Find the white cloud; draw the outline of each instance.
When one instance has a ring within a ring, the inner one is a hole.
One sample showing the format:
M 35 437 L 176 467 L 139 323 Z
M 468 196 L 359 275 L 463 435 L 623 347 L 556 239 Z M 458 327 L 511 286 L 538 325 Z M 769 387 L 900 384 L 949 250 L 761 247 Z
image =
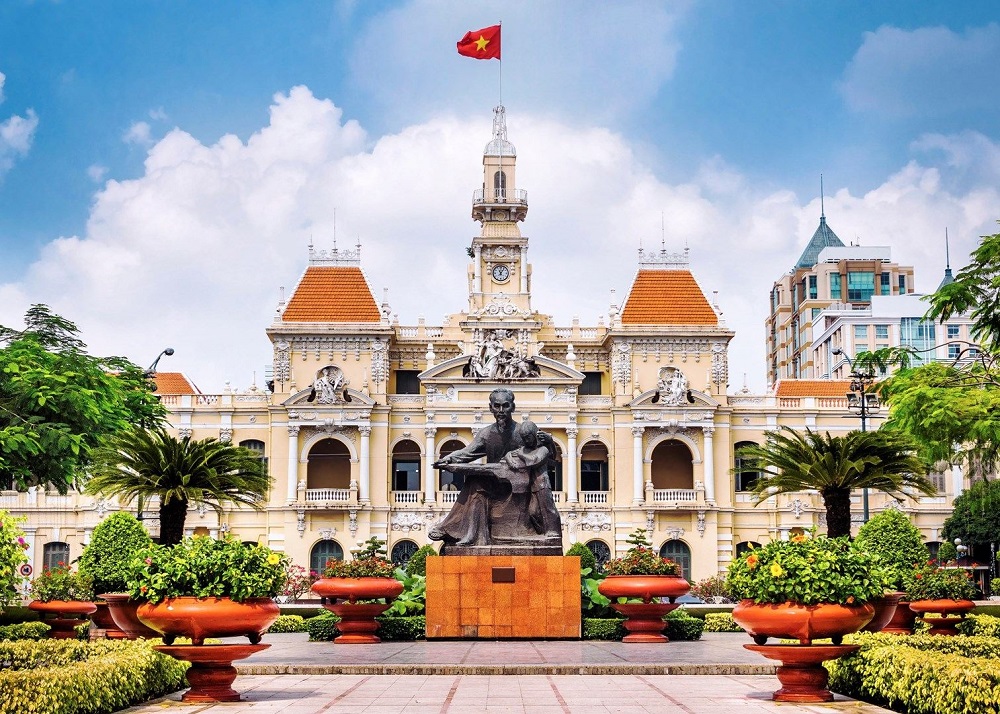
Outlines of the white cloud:
M 107 166 L 97 164 L 93 164 L 87 168 L 87 173 L 91 180 L 97 183 L 101 182 L 107 174 L 109 170 Z
M 0 72 L 0 103 L 4 102 L 3 89 L 6 79 L 6 75 L 2 72 Z
M 84 235 L 54 239 L 19 283 L 0 286 L 0 324 L 15 323 L 30 302 L 44 302 L 80 324 L 95 353 L 124 353 L 144 366 L 167 345 L 178 351 L 164 366 L 185 371 L 205 390 L 247 386 L 254 370 L 259 383 L 272 354 L 263 329 L 272 321 L 280 285 L 290 290 L 305 266 L 307 243 L 330 248 L 335 231 L 341 246 L 363 242 L 363 265 L 380 300 L 382 286 L 389 286 L 391 304 L 405 325 L 423 314 L 431 324 L 466 307 L 466 248 L 480 227 L 468 218 L 472 190 L 481 184 L 481 154 L 490 136 L 490 116 L 440 117 L 373 140 L 330 101 L 315 98 L 304 86 L 275 96 L 269 123 L 244 143 L 231 134 L 208 146 L 176 128 L 149 148 L 143 177 L 127 181 L 108 181 L 96 197 Z M 684 184 L 659 181 L 624 137 L 600 127 L 572 126 L 541 115 L 510 115 L 510 137 L 518 150 L 517 184 L 528 191 L 530 210 L 522 231 L 531 239 L 534 308 L 567 325 L 574 314 L 590 325 L 607 310 L 612 287 L 622 301 L 636 269 L 636 248 L 680 250 L 689 244 L 693 271 L 709 295 L 716 289 L 729 326 L 738 331 L 730 352 L 731 389 L 739 389 L 745 372 L 752 389 L 764 389 L 763 322 L 771 283 L 793 264 L 819 221 L 818 199 L 803 206 L 786 188 L 762 188 L 717 157 L 709 160 Z M 924 137 L 913 146 L 919 156 L 862 197 L 837 189 L 825 201 L 830 224 L 846 242 L 858 234 L 866 244 L 892 245 L 895 259 L 917 268 L 918 288 L 933 290 L 943 270 L 943 232 L 949 226 L 955 268 L 982 233 L 993 232 L 998 197 L 997 145 L 978 135 Z M 984 182 L 966 187 L 955 176 L 977 170 Z
M 169 118 L 165 111 L 162 107 L 158 107 L 149 111 L 149 117 L 156 121 L 165 121 Z
M 132 124 L 124 134 L 122 140 L 127 144 L 135 145 L 148 148 L 154 144 L 151 135 L 151 126 L 146 122 L 140 121 Z
M 23 116 L 13 115 L 0 123 L 0 179 L 13 167 L 17 159 L 27 155 L 31 147 L 35 131 L 38 125 L 38 117 L 30 107 Z M 0 104 L 4 101 L 3 89 L 6 81 L 6 75 L 0 71 Z
M 929 116 L 982 110 L 994 115 L 1000 96 L 1000 88 L 995 80 L 996 67 L 1000 66 L 1000 26 L 994 23 L 983 27 L 967 29 L 959 33 L 944 27 L 927 27 L 909 30 L 886 26 L 864 34 L 864 41 L 846 68 L 840 89 L 849 107 L 857 111 L 881 114 L 892 117 Z

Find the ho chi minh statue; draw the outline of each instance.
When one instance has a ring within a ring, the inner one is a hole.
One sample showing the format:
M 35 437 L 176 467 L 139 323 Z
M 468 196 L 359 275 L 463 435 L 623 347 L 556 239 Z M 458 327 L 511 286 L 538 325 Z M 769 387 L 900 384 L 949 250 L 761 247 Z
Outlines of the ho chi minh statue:
M 446 517 L 429 531 L 430 539 L 444 542 L 443 554 L 475 554 L 562 555 L 561 521 L 553 500 L 547 467 L 555 452 L 551 437 L 528 420 L 515 425 L 513 421 L 514 395 L 509 389 L 497 388 L 489 395 L 490 409 L 496 422 L 482 429 L 468 446 L 441 459 L 433 465 L 464 477 L 464 483 L 454 505 Z M 468 463 L 486 457 L 487 463 Z

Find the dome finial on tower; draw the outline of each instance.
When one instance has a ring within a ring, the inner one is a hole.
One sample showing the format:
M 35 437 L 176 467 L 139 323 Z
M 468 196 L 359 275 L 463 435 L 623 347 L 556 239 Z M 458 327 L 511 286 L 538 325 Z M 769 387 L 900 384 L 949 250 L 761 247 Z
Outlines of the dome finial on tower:
M 484 156 L 516 156 L 516 149 L 508 140 L 505 113 L 505 108 L 501 103 L 494 108 L 493 129 L 493 138 L 486 147 L 484 151 Z
M 954 278 L 950 264 L 950 253 L 948 231 L 947 226 L 945 232 L 946 254 L 946 269 L 942 280 L 938 286 L 938 290 L 947 285 L 954 283 Z

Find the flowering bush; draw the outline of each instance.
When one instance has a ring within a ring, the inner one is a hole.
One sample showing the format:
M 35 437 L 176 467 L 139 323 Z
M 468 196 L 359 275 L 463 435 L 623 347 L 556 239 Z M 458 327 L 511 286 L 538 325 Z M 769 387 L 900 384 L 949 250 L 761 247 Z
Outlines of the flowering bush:
M 703 600 L 709 603 L 727 603 L 732 602 L 732 596 L 726 576 L 722 574 L 704 579 L 691 586 L 690 594 Z
M 295 601 L 303 595 L 309 592 L 313 583 L 319 578 L 315 571 L 310 572 L 301 566 L 289 563 L 286 567 L 286 582 L 281 594 L 290 600 Z
M 31 581 L 31 594 L 34 599 L 42 602 L 59 601 L 90 601 L 93 597 L 93 590 L 91 577 L 75 573 L 64 562 L 59 562 L 56 567 L 43 569 L 42 573 Z
M 18 588 L 23 579 L 19 571 L 19 567 L 27 563 L 27 557 L 26 552 L 28 545 L 18 524 L 24 518 L 15 518 L 5 511 L 0 511 L 0 607 L 18 602 L 20 598 Z
M 252 598 L 273 598 L 281 593 L 286 581 L 287 558 L 261 545 L 245 545 L 228 534 L 222 539 L 214 540 L 206 536 L 186 538 L 174 546 L 153 545 L 139 552 L 129 566 L 127 581 L 128 591 L 133 598 L 156 604 L 167 598 L 190 596 L 201 598 L 228 597 L 237 602 Z
M 363 577 L 385 577 L 390 578 L 394 576 L 395 567 L 386 557 L 385 542 L 374 536 L 361 544 L 362 548 L 354 554 L 353 559 L 349 561 L 337 560 L 328 560 L 324 573 L 324 577 L 358 578 Z
M 637 529 L 627 540 L 632 546 L 624 556 L 609 560 L 604 567 L 604 572 L 608 575 L 671 575 L 675 576 L 680 574 L 680 566 L 675 562 L 667 558 L 662 557 L 652 549 L 642 529 Z
M 940 568 L 935 561 L 931 560 L 921 567 L 914 569 L 903 578 L 907 601 L 952 599 L 956 600 L 972 600 L 976 595 L 976 588 L 971 579 L 971 572 L 958 568 Z
M 792 602 L 804 605 L 831 603 L 845 605 L 863 603 L 881 596 L 884 591 L 883 580 L 872 572 L 873 560 L 869 554 L 855 548 L 846 537 L 832 539 L 825 536 L 796 535 L 789 540 L 775 540 L 759 548 L 750 550 L 729 565 L 728 582 L 734 598 L 751 600 L 758 604 Z

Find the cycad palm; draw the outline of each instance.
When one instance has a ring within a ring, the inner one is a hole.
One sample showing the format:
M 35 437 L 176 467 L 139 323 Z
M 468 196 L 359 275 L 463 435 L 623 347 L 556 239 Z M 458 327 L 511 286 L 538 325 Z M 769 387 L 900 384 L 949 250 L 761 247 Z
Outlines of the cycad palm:
M 252 451 L 210 438 L 194 441 L 187 437 L 178 439 L 160 429 L 132 431 L 121 435 L 95 453 L 91 477 L 86 486 L 87 493 L 119 496 L 127 500 L 159 496 L 160 542 L 164 544 L 178 543 L 182 539 L 188 504 L 205 505 L 220 511 L 222 503 L 242 504 L 260 510 L 268 492 L 270 480 L 259 457 Z
M 906 436 L 892 431 L 850 432 L 843 436 L 832 436 L 807 429 L 803 433 L 784 427 L 780 431 L 767 433 L 765 444 L 740 449 L 740 456 L 765 474 L 753 487 L 758 503 L 773 494 L 816 489 L 823 497 L 827 515 L 828 536 L 833 537 L 851 535 L 850 496 L 852 490 L 866 488 L 882 491 L 897 497 L 910 496 L 902 489 L 910 487 L 928 495 L 936 494 L 936 489 L 923 474 L 926 470 L 924 463 L 916 455 L 916 448 Z M 743 470 L 752 470 L 749 464 Z

